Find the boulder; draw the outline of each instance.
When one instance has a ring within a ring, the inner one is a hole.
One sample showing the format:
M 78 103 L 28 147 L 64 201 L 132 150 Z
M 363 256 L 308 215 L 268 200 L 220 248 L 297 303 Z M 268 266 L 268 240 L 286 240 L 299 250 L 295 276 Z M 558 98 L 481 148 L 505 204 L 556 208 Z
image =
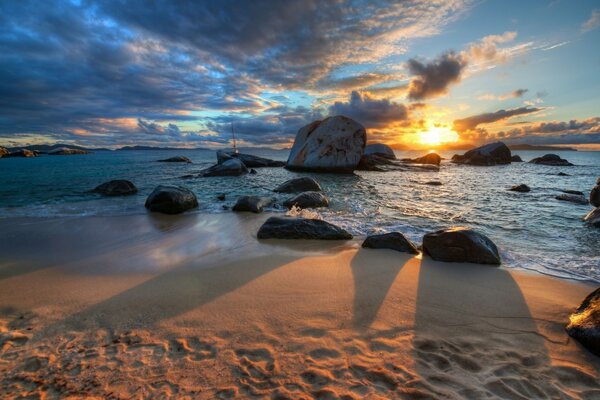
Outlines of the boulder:
M 199 172 L 200 177 L 227 176 L 237 176 L 245 174 L 249 172 L 248 168 L 239 159 L 234 158 L 224 161 L 223 163 L 214 165 L 210 167 Z
M 122 196 L 136 194 L 138 190 L 135 185 L 131 182 L 127 180 L 112 180 L 99 185 L 92 191 L 106 196 Z
M 511 162 L 523 162 L 522 158 L 518 155 L 512 155 L 511 158 Z
M 90 154 L 90 152 L 86 150 L 81 149 L 77 149 L 62 147 L 63 148 L 58 148 L 50 151 L 46 154 L 51 155 L 77 155 Z
M 36 157 L 40 154 L 38 152 L 25 149 L 22 149 L 14 152 L 12 152 L 5 156 L 3 157 L 23 157 L 28 158 L 32 157 Z
M 342 116 L 334 116 L 306 125 L 298 131 L 287 162 L 287 168 L 291 170 L 304 170 L 320 172 L 350 173 L 356 169 L 363 154 L 366 142 L 366 130 L 361 124 L 349 118 Z
M 426 234 L 423 238 L 423 251 L 435 260 L 449 262 L 463 262 L 498 265 L 501 264 L 500 256 L 496 245 L 486 236 L 472 229 L 461 227 L 456 227 L 451 229 L 441 230 Z
M 531 191 L 530 187 L 524 184 L 521 184 L 519 185 L 512 186 L 509 190 L 511 191 L 520 192 L 529 192 Z
M 589 198 L 589 202 L 595 207 L 600 207 L 600 183 L 597 184 L 597 185 L 593 187 L 590 193 Z
M 178 214 L 193 208 L 198 207 L 198 202 L 194 193 L 188 189 L 176 186 L 162 186 L 162 185 L 155 188 L 153 192 L 148 197 L 144 206 L 153 212 L 159 212 L 167 214 Z
M 10 152 L 5 148 L 0 146 L 0 158 L 1 158 L 8 155 Z
M 588 204 L 588 200 L 582 195 L 564 194 L 562 194 L 555 197 L 558 200 L 571 202 L 583 205 L 587 205 Z
M 238 212 L 244 212 L 244 211 L 256 213 L 261 213 L 265 207 L 272 203 L 272 199 L 268 197 L 252 196 L 241 196 L 231 210 Z
M 529 163 L 545 165 L 556 166 L 573 166 L 573 164 L 555 154 L 546 154 L 546 155 L 532 159 Z
M 230 159 L 236 158 L 240 160 L 249 168 L 274 167 L 282 167 L 287 164 L 283 161 L 278 161 L 256 156 L 247 154 L 237 153 L 220 150 L 216 152 L 217 158 L 217 163 L 220 164 Z
M 260 228 L 257 235 L 258 239 L 305 239 L 328 240 L 348 240 L 352 239 L 352 235 L 345 230 L 332 224 L 322 220 L 291 217 L 270 217 Z
M 290 209 L 294 206 L 296 206 L 302 209 L 309 208 L 327 207 L 329 203 L 328 199 L 320 192 L 311 191 L 307 191 L 299 194 L 295 196 L 284 201 L 283 205 Z
M 575 311 L 569 318 L 569 322 L 566 328 L 567 333 L 572 337 L 578 341 L 591 352 L 600 357 L 600 287 L 587 296 Z
M 511 150 L 502 142 L 495 142 L 468 151 L 462 155 L 453 155 L 451 162 L 459 164 L 465 164 L 483 166 L 491 166 L 499 164 L 509 164 L 511 161 Z
M 401 160 L 404 162 L 420 164 L 440 165 L 442 157 L 436 153 L 430 153 L 424 156 L 412 159 L 406 158 Z
M 594 226 L 600 227 L 600 207 L 597 207 L 586 215 L 584 218 L 584 221 Z
M 561 192 L 568 194 L 578 195 L 580 196 L 584 196 L 584 193 L 580 191 L 574 190 L 561 190 Z
M 188 163 L 192 163 L 192 162 L 189 158 L 182 156 L 173 156 L 175 157 L 166 158 L 168 159 L 156 160 L 159 162 L 173 162 Z
M 419 252 L 416 246 L 401 233 L 399 232 L 389 232 L 391 233 L 372 235 L 368 236 L 361 246 L 365 248 L 382 249 L 389 249 L 412 254 L 418 254 Z
M 322 191 L 322 190 L 319 184 L 315 179 L 308 177 L 301 177 L 288 180 L 283 183 L 274 189 L 274 192 L 285 193 L 293 193 L 309 191 L 318 192 Z
M 380 143 L 370 144 L 365 147 L 363 155 L 365 156 L 376 155 L 383 158 L 392 159 L 396 159 L 395 153 L 392 148 L 384 144 Z

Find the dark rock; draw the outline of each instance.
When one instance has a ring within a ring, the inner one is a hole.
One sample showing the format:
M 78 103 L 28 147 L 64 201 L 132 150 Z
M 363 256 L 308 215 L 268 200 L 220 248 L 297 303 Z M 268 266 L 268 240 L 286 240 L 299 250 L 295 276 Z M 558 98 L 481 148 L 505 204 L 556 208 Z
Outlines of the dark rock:
M 430 153 L 424 156 L 412 159 L 406 158 L 401 160 L 404 162 L 420 164 L 440 165 L 441 161 L 442 158 L 436 153 Z
M 199 172 L 200 177 L 227 176 L 237 176 L 245 174 L 249 172 L 247 167 L 239 159 L 233 158 L 222 163 L 214 165 L 210 167 Z
M 584 193 L 580 191 L 574 190 L 561 190 L 561 192 L 569 194 L 577 195 L 582 196 L 584 196 Z
M 529 163 L 545 165 L 556 166 L 572 166 L 573 164 L 555 154 L 546 154 L 546 155 L 532 159 Z
M 474 165 L 483 166 L 491 166 L 499 164 L 509 164 L 511 161 L 511 153 L 509 148 L 502 142 L 495 142 L 468 151 L 462 155 L 454 155 L 451 160 L 453 163 Z
M 439 181 L 428 181 L 423 184 L 434 186 L 439 186 L 443 185 L 443 183 Z
M 380 143 L 370 144 L 365 147 L 364 151 L 363 156 L 377 155 L 377 156 L 389 159 L 396 159 L 395 153 L 392 148 L 384 144 Z
M 261 213 L 265 207 L 272 203 L 272 199 L 268 197 L 252 196 L 243 196 L 238 199 L 236 203 L 233 207 L 233 211 L 242 212 L 246 211 L 248 212 Z
M 389 232 L 391 233 L 372 235 L 367 237 L 361 247 L 379 249 L 389 249 L 412 254 L 418 254 L 419 252 L 416 246 L 411 242 L 400 232 Z
M 523 162 L 522 158 L 518 155 L 512 155 L 511 158 L 511 162 Z
M 492 264 L 497 265 L 501 264 L 500 256 L 496 245 L 488 238 L 484 235 L 472 229 L 460 227 L 457 227 L 426 234 L 423 239 L 423 251 L 435 260 L 449 262 L 464 262 L 484 264 Z
M 250 174 L 257 174 L 257 171 L 253 168 L 252 167 L 249 171 Z
M 309 208 L 327 207 L 329 203 L 328 199 L 320 192 L 307 191 L 299 194 L 295 196 L 284 201 L 283 205 L 290 209 L 294 206 L 296 206 L 302 209 Z
M 584 217 L 584 221 L 594 226 L 600 227 L 600 207 L 596 207 L 595 209 L 590 212 Z
M 597 184 L 597 185 L 593 187 L 590 193 L 589 200 L 591 204 L 595 207 L 600 207 L 600 183 Z
M 153 192 L 148 197 L 145 203 L 145 207 L 154 212 L 159 212 L 167 214 L 178 214 L 198 206 L 198 202 L 194 193 L 188 189 L 182 187 L 172 186 L 162 186 L 162 185 L 155 188 Z
M 257 235 L 258 239 L 305 239 L 328 240 L 347 240 L 352 239 L 352 235 L 343 229 L 322 220 L 290 217 L 270 217 L 260 228 Z
M 226 195 L 224 194 L 221 194 L 217 195 L 217 200 L 221 201 L 225 201 L 226 199 Z
M 181 177 L 183 179 L 189 179 L 194 178 L 194 175 L 192 174 L 187 174 Z
M 570 175 L 563 172 L 560 172 L 556 175 L 559 176 L 570 176 Z
M 192 163 L 192 162 L 189 158 L 182 156 L 174 156 L 176 157 L 166 158 L 168 159 L 156 160 L 159 162 L 175 162 L 188 163 Z
M 278 161 L 252 155 L 240 153 L 230 152 L 222 150 L 216 151 L 217 159 L 217 163 L 220 164 L 230 159 L 235 158 L 240 160 L 249 168 L 274 167 L 282 167 L 287 164 L 283 161 Z
M 32 157 L 36 157 L 40 154 L 38 152 L 25 149 L 22 149 L 17 151 L 9 153 L 10 154 L 3 156 L 8 158 L 19 157 L 29 158 Z
M 86 150 L 80 149 L 76 149 L 61 147 L 63 148 L 58 148 L 50 151 L 46 154 L 53 155 L 79 155 L 90 154 L 90 152 Z
M 361 158 L 358 165 L 356 169 L 360 170 L 371 171 L 384 171 L 386 170 L 380 166 L 390 165 L 394 165 L 394 163 L 391 159 L 376 154 L 366 155 Z
M 101 194 L 105 196 L 123 196 L 135 194 L 138 190 L 133 183 L 127 180 L 112 180 L 99 185 L 92 191 Z
M 300 177 L 302 178 L 297 178 L 286 181 L 273 190 L 274 192 L 285 193 L 293 193 L 309 191 L 320 192 L 322 190 L 319 184 L 315 179 L 308 177 Z
M 570 321 L 566 328 L 567 333 L 572 337 L 578 341 L 591 352 L 600 357 L 600 287 L 587 296 L 575 311 L 575 312 L 569 316 Z
M 588 200 L 582 195 L 560 194 L 554 198 L 558 200 L 571 202 L 583 205 L 587 205 L 588 204 Z
M 520 192 L 529 192 L 531 191 L 530 187 L 524 184 L 521 184 L 519 185 L 512 186 L 509 190 L 511 191 Z
M 8 155 L 10 152 L 5 148 L 0 146 L 0 158 L 1 158 Z

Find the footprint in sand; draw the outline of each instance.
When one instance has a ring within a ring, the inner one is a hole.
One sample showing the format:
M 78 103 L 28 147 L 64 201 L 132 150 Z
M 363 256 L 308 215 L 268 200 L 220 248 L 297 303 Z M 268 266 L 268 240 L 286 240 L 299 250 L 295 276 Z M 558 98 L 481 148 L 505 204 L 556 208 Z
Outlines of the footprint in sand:
M 199 361 L 216 358 L 217 353 L 217 349 L 214 345 L 207 341 L 203 341 L 196 338 L 179 338 L 169 341 L 168 348 L 169 358 L 186 358 L 193 361 Z

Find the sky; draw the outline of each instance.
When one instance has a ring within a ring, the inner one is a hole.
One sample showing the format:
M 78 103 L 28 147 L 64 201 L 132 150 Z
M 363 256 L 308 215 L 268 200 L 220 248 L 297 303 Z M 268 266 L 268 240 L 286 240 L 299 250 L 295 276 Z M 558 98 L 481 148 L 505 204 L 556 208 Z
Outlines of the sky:
M 369 142 L 382 142 L 397 148 L 436 148 L 477 145 L 499 140 L 514 144 L 572 145 L 582 149 L 600 149 L 600 2 L 579 0 L 409 0 L 263 1 L 85 0 L 57 1 L 0 0 L 0 145 L 9 146 L 49 143 L 62 143 L 114 148 L 126 145 L 217 148 L 230 146 L 232 126 L 241 146 L 289 148 L 299 128 L 315 120 L 342 114 L 366 126 Z

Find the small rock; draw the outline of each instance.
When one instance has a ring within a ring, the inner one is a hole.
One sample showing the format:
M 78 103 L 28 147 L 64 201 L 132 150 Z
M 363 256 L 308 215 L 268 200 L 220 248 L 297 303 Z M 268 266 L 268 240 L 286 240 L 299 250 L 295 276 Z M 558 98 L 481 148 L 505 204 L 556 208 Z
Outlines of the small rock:
M 182 187 L 172 186 L 162 186 L 162 185 L 155 188 L 153 192 L 148 197 L 145 204 L 146 208 L 153 212 L 159 212 L 167 214 L 176 214 L 181 213 L 190 209 L 198 207 L 198 202 L 194 193 L 188 189 Z
M 289 217 L 270 217 L 261 227 L 257 234 L 258 239 L 305 239 L 328 240 L 347 240 L 352 239 L 352 235 L 345 230 L 323 220 Z
M 569 316 L 570 321 L 566 328 L 567 333 L 574 338 L 595 355 L 600 356 L 600 287 L 587 296 L 575 311 L 575 312 Z
M 231 210 L 238 212 L 248 212 L 261 213 L 265 207 L 272 203 L 272 199 L 268 197 L 252 196 L 241 196 Z
M 217 195 L 217 200 L 221 201 L 225 201 L 226 199 L 226 195 L 224 194 L 221 194 Z
M 600 227 L 600 207 L 596 207 L 584 217 L 584 221 L 594 226 Z
M 320 192 L 307 191 L 299 194 L 291 198 L 284 201 L 283 205 L 289 209 L 290 209 L 294 206 L 300 207 L 301 209 L 310 208 L 326 207 L 329 206 L 329 202 L 327 198 Z
M 434 186 L 439 186 L 443 185 L 443 183 L 439 181 L 428 181 L 423 184 Z
M 377 156 L 389 159 L 396 159 L 395 153 L 392 148 L 387 145 L 380 143 L 370 144 L 365 147 L 364 151 L 363 156 L 377 155 Z
M 159 162 L 175 162 L 188 163 L 192 163 L 192 162 L 189 158 L 182 156 L 174 156 L 176 157 L 166 158 L 168 159 L 156 160 Z
M 511 158 L 511 162 L 523 162 L 522 158 L 518 155 L 512 155 Z
M 309 191 L 319 192 L 322 191 L 321 187 L 318 182 L 314 179 L 309 177 L 300 177 L 302 178 L 297 178 L 286 181 L 273 190 L 274 192 L 287 193 L 293 193 Z
M 594 186 L 590 192 L 589 200 L 591 204 L 595 207 L 600 207 L 600 183 L 599 183 L 595 186 Z
M 404 162 L 420 164 L 440 165 L 442 157 L 436 153 L 432 152 L 424 156 L 412 159 L 406 158 L 402 160 Z
M 257 171 L 253 168 L 252 167 L 249 171 L 250 174 L 257 174 Z
M 127 180 L 112 180 L 99 185 L 92 191 L 101 194 L 105 196 L 123 196 L 135 194 L 138 190 L 133 183 Z
M 528 162 L 535 164 L 547 165 L 552 166 L 573 166 L 573 164 L 555 154 L 547 154 L 543 156 L 535 158 Z
M 423 251 L 435 260 L 449 262 L 464 262 L 484 264 L 492 264 L 497 265 L 501 264 L 500 256 L 496 245 L 488 238 L 484 235 L 472 229 L 459 227 L 427 233 L 423 238 Z
M 412 254 L 418 254 L 419 252 L 416 246 L 411 242 L 400 232 L 389 232 L 391 233 L 372 235 L 368 236 L 361 246 L 365 248 L 382 249 L 389 249 Z
M 555 197 L 558 200 L 571 202 L 583 205 L 587 205 L 588 201 L 584 196 L 580 195 L 563 194 Z
M 562 172 L 560 172 L 556 175 L 559 176 L 570 176 L 569 174 Z
M 231 159 L 223 162 L 223 163 L 214 165 L 210 167 L 199 172 L 199 176 L 202 177 L 227 176 L 237 176 L 245 174 L 249 172 L 247 167 L 240 160 L 236 158 Z
M 520 192 L 529 192 L 531 191 L 530 187 L 524 184 L 521 184 L 519 185 L 512 186 L 509 190 L 511 191 Z
M 584 196 L 584 193 L 580 191 L 574 190 L 561 190 L 561 192 L 569 194 L 577 195 L 582 196 Z

